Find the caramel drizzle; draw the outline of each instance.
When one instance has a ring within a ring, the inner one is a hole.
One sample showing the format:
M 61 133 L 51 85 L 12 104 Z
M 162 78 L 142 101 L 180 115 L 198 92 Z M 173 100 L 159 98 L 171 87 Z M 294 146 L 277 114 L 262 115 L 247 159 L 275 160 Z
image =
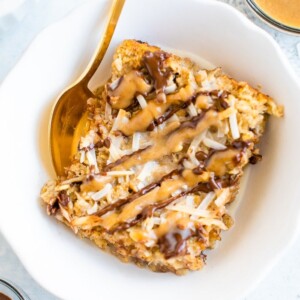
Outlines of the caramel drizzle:
M 149 100 L 145 108 L 137 112 L 121 130 L 123 134 L 128 136 L 138 131 L 152 130 L 157 126 L 163 123 L 178 111 L 185 108 L 191 103 L 196 101 L 199 95 L 211 96 L 215 103 L 209 109 L 185 122 L 176 124 L 175 128 L 154 135 L 154 145 L 139 150 L 129 155 L 126 155 L 105 167 L 105 171 L 113 169 L 128 169 L 133 166 L 143 164 L 148 161 L 159 159 L 164 156 L 181 150 L 184 143 L 190 143 L 192 139 L 210 127 L 218 125 L 220 120 L 218 112 L 228 108 L 228 104 L 225 100 L 228 96 L 228 92 L 210 91 L 202 91 L 195 94 L 195 89 L 190 85 L 180 89 L 177 93 L 167 96 L 164 103 L 159 102 L 158 95 L 164 92 L 171 71 L 163 68 L 163 62 L 169 56 L 163 52 L 146 52 L 143 59 L 145 65 L 154 82 L 154 86 L 157 96 L 155 100 Z M 207 193 L 214 190 L 230 186 L 238 179 L 224 176 L 229 170 L 234 168 L 239 163 L 246 148 L 244 144 L 237 144 L 224 150 L 212 152 L 209 156 L 198 155 L 199 158 L 204 157 L 200 167 L 193 170 L 175 170 L 166 175 L 156 182 L 150 184 L 139 191 L 124 199 L 120 199 L 114 203 L 108 205 L 95 214 L 94 217 L 102 217 L 96 223 L 101 226 L 109 233 L 127 229 L 152 216 L 156 210 L 163 209 L 177 199 L 192 193 L 202 192 Z M 122 77 L 117 88 L 109 93 L 109 99 L 113 108 L 127 108 L 131 105 L 137 93 L 147 94 L 150 90 L 149 85 L 141 77 L 141 73 L 136 72 Z M 157 234 L 161 250 L 168 257 L 185 252 L 186 240 L 195 235 L 195 231 L 190 231 L 185 237 L 181 236 L 173 250 L 168 245 L 164 248 L 166 234 L 161 233 Z M 170 195 L 184 185 L 190 189 L 175 196 Z M 208 172 L 214 172 L 217 177 L 209 177 Z M 125 82 L 132 84 L 126 89 Z M 107 212 L 113 212 L 105 217 Z M 140 82 L 135 83 L 136 79 Z
M 196 102 L 197 97 L 201 95 L 206 96 L 210 96 L 214 101 L 212 108 L 216 109 L 217 111 L 221 111 L 228 108 L 229 106 L 225 100 L 228 96 L 230 94 L 226 91 L 221 92 L 217 90 L 209 91 L 202 91 L 195 93 L 194 87 L 188 85 L 180 89 L 177 93 L 170 95 L 166 96 L 166 103 L 158 103 L 156 99 L 148 101 L 148 105 L 143 109 L 139 111 L 133 116 L 122 130 L 121 130 L 124 135 L 129 136 L 138 131 L 151 131 L 157 126 L 161 124 L 171 117 L 177 112 L 182 109 L 185 109 L 189 105 Z
M 108 205 L 93 215 L 99 216 L 99 217 L 105 214 L 110 211 L 117 209 L 123 206 L 146 194 L 155 188 L 160 186 L 162 182 L 168 179 L 173 178 L 171 177 L 178 174 L 182 171 L 178 170 L 174 170 L 169 173 L 165 175 L 158 181 L 150 184 L 144 187 L 144 188 L 128 197 L 123 199 L 119 199 L 119 200 L 113 203 Z
M 113 163 L 106 166 L 106 170 L 115 169 L 128 169 L 135 165 L 139 165 L 152 160 L 156 160 L 164 156 L 181 150 L 182 145 L 185 143 L 189 143 L 193 138 L 201 133 L 208 128 L 213 125 L 217 125 L 219 121 L 218 113 L 214 110 L 210 110 L 182 123 L 175 129 L 170 133 L 159 135 L 154 139 L 154 145 L 153 145 L 141 150 L 139 150 L 126 157 L 126 159 L 121 158 Z
M 121 130 L 124 135 L 129 136 L 136 132 L 142 132 L 148 130 L 153 121 L 157 120 L 162 117 L 168 111 L 170 107 L 175 106 L 181 105 L 184 107 L 186 106 L 186 102 L 190 102 L 194 95 L 195 91 L 193 87 L 189 85 L 180 89 L 177 93 L 166 96 L 166 102 L 162 103 L 158 102 L 157 99 L 150 100 L 147 102 L 147 106 L 143 109 L 137 112 Z M 165 122 L 168 118 L 163 118 Z M 169 114 L 170 118 L 173 114 Z
M 132 104 L 132 101 L 137 93 L 146 94 L 151 91 L 152 88 L 151 85 L 146 82 L 140 72 L 135 70 L 133 70 L 128 73 L 119 79 L 117 87 L 112 90 L 108 85 L 107 92 L 108 100 L 112 107 L 116 109 L 122 109 L 126 108 Z
M 107 231 L 112 234 L 115 232 L 127 229 L 134 226 L 139 223 L 143 221 L 149 217 L 152 217 L 156 210 L 162 209 L 164 208 L 176 200 L 182 197 L 200 192 L 208 193 L 216 189 L 220 189 L 225 188 L 231 186 L 235 181 L 230 178 L 222 181 L 221 179 L 210 178 L 208 182 L 200 182 L 194 187 L 188 191 L 184 191 L 175 196 L 170 197 L 158 203 L 152 204 L 144 208 L 141 213 L 138 214 L 135 218 L 128 222 L 122 222 L 115 225 L 112 229 Z M 216 186 L 216 180 L 219 183 Z

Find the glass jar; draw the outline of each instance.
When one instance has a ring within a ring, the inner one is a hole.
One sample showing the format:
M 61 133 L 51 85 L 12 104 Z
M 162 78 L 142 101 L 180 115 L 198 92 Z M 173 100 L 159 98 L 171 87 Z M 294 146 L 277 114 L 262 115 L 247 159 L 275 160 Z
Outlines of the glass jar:
M 0 279 L 0 299 L 4 299 L 3 298 L 6 300 L 8 299 L 11 300 L 30 300 L 30 298 L 26 295 L 24 291 L 17 287 L 8 280 Z M 4 297 L 5 295 L 7 298 L 7 299 Z
M 259 1 L 253 0 L 246 0 L 246 1 L 250 7 L 262 20 L 266 22 L 270 25 L 274 27 L 287 33 L 300 35 L 300 25 L 299 27 L 295 27 L 288 24 L 288 22 L 283 22 L 285 21 L 279 20 L 282 18 L 276 17 L 272 10 L 263 9 L 263 8 L 259 3 Z M 274 1 L 273 3 L 271 2 L 275 0 L 269 0 L 271 5 L 274 5 Z M 277 10 L 279 7 L 278 5 Z M 286 9 L 285 12 L 287 12 Z M 300 15 L 299 18 L 300 20 Z

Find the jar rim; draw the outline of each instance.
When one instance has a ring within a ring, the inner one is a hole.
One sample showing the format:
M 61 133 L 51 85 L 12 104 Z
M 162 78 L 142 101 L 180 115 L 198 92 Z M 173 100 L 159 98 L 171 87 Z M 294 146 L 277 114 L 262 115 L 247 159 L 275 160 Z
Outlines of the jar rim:
M 300 28 L 289 26 L 282 23 L 278 21 L 271 17 L 267 14 L 256 4 L 254 0 L 246 0 L 247 3 L 254 12 L 261 18 L 266 22 L 275 27 L 285 32 L 293 34 L 300 34 Z
M 2 286 L 8 290 L 6 291 L 9 291 L 15 295 L 13 296 L 17 296 L 19 300 L 26 300 L 28 299 L 24 297 L 19 290 L 15 287 L 8 281 L 0 278 L 0 286 Z

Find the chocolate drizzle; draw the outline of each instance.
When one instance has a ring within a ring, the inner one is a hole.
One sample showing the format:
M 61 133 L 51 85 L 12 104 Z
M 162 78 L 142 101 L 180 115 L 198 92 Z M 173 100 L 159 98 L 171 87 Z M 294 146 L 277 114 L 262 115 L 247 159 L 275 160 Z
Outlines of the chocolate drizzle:
M 158 203 L 150 205 L 144 208 L 142 212 L 133 219 L 129 221 L 120 223 L 116 225 L 111 229 L 108 232 L 112 234 L 118 231 L 124 230 L 130 228 L 138 223 L 143 221 L 149 217 L 152 217 L 156 210 L 162 209 L 164 208 L 176 200 L 189 194 L 192 194 L 200 192 L 208 193 L 217 189 L 228 187 L 237 182 L 230 177 L 222 179 L 218 178 L 211 179 L 206 182 L 202 182 L 198 183 L 195 187 L 187 191 L 184 191 L 175 196 L 173 196 Z M 136 196 L 134 199 L 130 199 L 130 202 L 137 198 Z M 97 214 L 99 217 L 99 212 Z M 166 176 L 170 176 L 169 174 Z
M 249 158 L 249 162 L 254 165 L 255 164 L 256 164 L 260 161 L 262 160 L 262 155 L 258 154 L 254 154 Z
M 213 99 L 214 103 L 210 108 L 212 108 L 218 111 L 222 111 L 227 109 L 228 107 L 229 109 L 229 104 L 227 103 L 225 99 L 227 99 L 230 94 L 228 91 L 213 90 L 211 91 L 201 91 L 197 93 L 194 97 L 196 100 L 199 95 L 208 96 L 209 96 Z
M 164 60 L 166 60 L 170 55 L 167 53 L 162 51 L 158 51 L 154 52 L 146 51 L 148 52 L 145 52 L 143 57 L 143 61 L 151 77 L 153 78 L 154 82 L 154 87 L 156 91 L 156 94 L 164 93 L 165 88 L 167 85 L 167 80 L 171 73 L 169 69 L 165 69 L 163 65 Z
M 108 205 L 93 215 L 101 216 L 107 213 L 108 212 L 121 207 L 124 205 L 129 203 L 142 196 L 146 194 L 155 188 L 161 185 L 162 182 L 168 179 L 173 178 L 171 177 L 178 174 L 182 171 L 176 169 L 172 171 L 164 176 L 158 181 L 150 184 L 145 187 L 139 191 L 126 198 L 122 199 L 120 199 L 117 201 L 113 203 Z
M 207 112 L 202 112 L 202 113 L 196 116 L 191 118 L 191 119 L 184 122 L 180 124 L 180 125 L 177 130 L 180 131 L 180 130 L 189 128 L 190 129 L 195 129 L 200 121 L 202 120 L 206 113 Z
M 156 126 L 160 125 L 170 118 L 181 109 L 184 109 L 189 106 L 192 101 L 193 100 L 189 100 L 185 102 L 184 102 L 180 105 L 173 105 L 166 111 L 167 112 L 158 118 L 153 120 L 146 130 L 150 131 L 153 131 Z
M 192 237 L 195 236 L 199 235 L 198 231 L 197 230 L 185 229 L 180 229 L 176 228 L 174 229 L 163 236 L 158 240 L 159 247 L 161 252 L 164 253 L 165 258 L 168 259 L 175 256 L 181 255 L 185 255 L 187 251 L 187 240 Z
M 119 159 L 114 162 L 107 165 L 103 168 L 104 172 L 106 172 L 121 164 L 127 160 L 128 159 L 141 153 L 147 149 L 151 147 L 152 146 L 149 146 L 142 149 L 140 149 L 128 155 L 125 155 L 123 156 Z

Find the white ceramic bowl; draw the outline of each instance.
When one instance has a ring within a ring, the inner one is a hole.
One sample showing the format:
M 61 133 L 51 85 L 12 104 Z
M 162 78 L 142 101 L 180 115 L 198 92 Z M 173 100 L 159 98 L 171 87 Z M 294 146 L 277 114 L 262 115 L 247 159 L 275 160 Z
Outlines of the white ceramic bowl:
M 107 0 L 89 2 L 63 20 L 43 31 L 32 44 L 18 64 L 5 80 L 0 90 L 0 127 L 1 145 L 0 149 L 1 167 L 0 228 L 27 269 L 40 284 L 62 298 L 71 300 L 94 299 L 133 299 L 141 296 L 144 300 L 163 299 L 212 299 L 231 300 L 241 298 L 262 278 L 294 238 L 299 228 L 300 205 L 298 176 L 299 170 L 299 144 L 300 88 L 295 76 L 279 48 L 271 38 L 231 7 L 212 0 L 127 0 L 116 32 L 107 56 L 93 85 L 98 84 L 108 76 L 113 50 L 122 39 L 134 38 L 175 49 L 184 50 L 203 57 L 224 69 L 228 74 L 241 80 L 245 80 L 254 85 L 261 84 L 265 92 L 275 97 L 278 102 L 285 105 L 286 113 L 284 120 L 271 119 L 262 145 L 263 161 L 251 170 L 248 180 L 243 182 L 244 192 L 240 194 L 235 227 L 223 236 L 223 240 L 217 249 L 209 253 L 207 265 L 203 271 L 191 273 L 184 277 L 177 277 L 171 274 L 158 274 L 140 269 L 130 264 L 122 264 L 115 258 L 100 251 L 88 242 L 78 239 L 62 225 L 47 216 L 39 204 L 39 191 L 44 182 L 52 175 L 47 140 L 47 129 L 50 109 L 54 100 L 61 90 L 75 79 L 85 67 L 101 34 L 109 6 Z

